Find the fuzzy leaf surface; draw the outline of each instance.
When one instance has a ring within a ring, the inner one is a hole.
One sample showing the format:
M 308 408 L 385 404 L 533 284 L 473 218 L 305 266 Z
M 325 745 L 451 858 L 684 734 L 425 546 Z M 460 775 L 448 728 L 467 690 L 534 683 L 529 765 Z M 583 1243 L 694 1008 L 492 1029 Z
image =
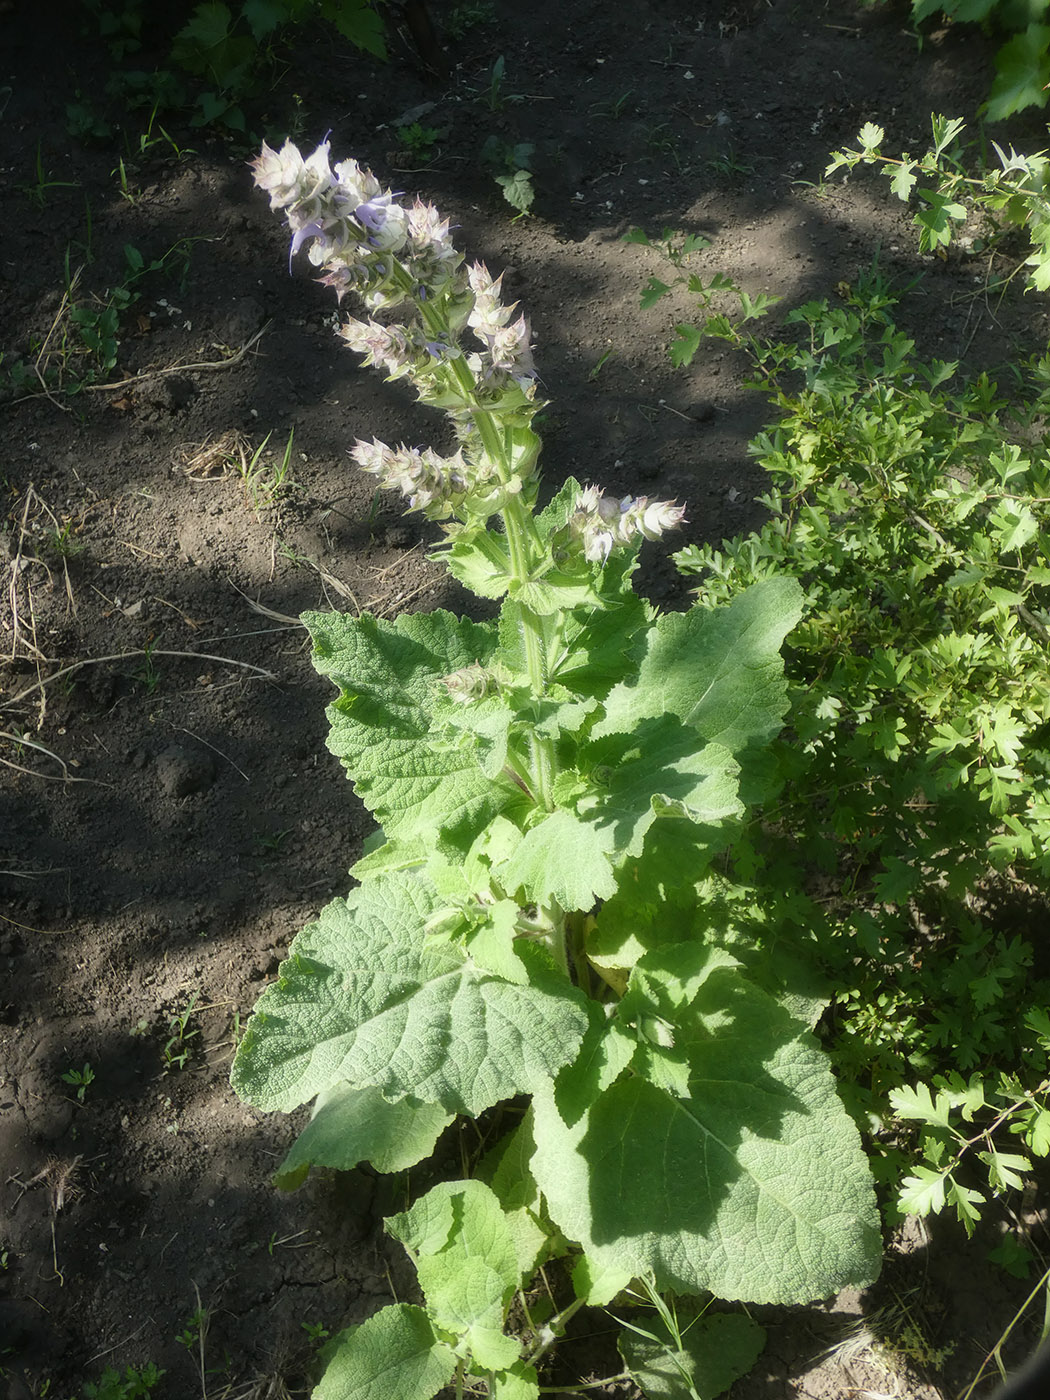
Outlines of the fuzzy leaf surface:
M 520 1344 L 503 1332 L 505 1308 L 521 1280 L 522 1268 L 515 1236 L 495 1194 L 479 1180 L 441 1183 L 417 1201 L 409 1210 L 387 1220 L 385 1228 L 414 1254 L 420 1284 L 426 1298 L 428 1313 L 440 1329 L 458 1334 L 469 1348 L 476 1364 L 486 1370 L 504 1371 L 520 1358 Z
M 752 743 L 765 742 L 779 731 L 787 699 L 780 648 L 786 635 L 801 617 L 802 593 L 797 581 L 784 577 L 761 580 L 726 604 L 710 610 L 701 608 L 662 616 L 648 634 L 636 681 L 617 684 L 607 697 L 605 718 L 592 731 L 593 737 L 619 732 L 633 732 L 642 720 L 672 713 L 706 739 L 735 753 Z
M 459 946 L 426 940 L 424 926 L 439 904 L 435 889 L 420 876 L 408 872 L 374 877 L 344 899 L 333 900 L 294 940 L 277 982 L 264 991 L 235 1058 L 231 1079 L 238 1094 L 262 1109 L 288 1112 L 340 1082 L 356 1088 L 374 1087 L 393 1099 L 411 1094 L 448 1112 L 475 1115 L 494 1103 L 529 1090 L 574 1057 L 589 1020 L 583 996 L 557 975 L 535 967 L 529 986 L 508 982 L 479 967 Z
M 457 1363 L 453 1350 L 438 1338 L 424 1309 L 409 1304 L 396 1304 L 382 1309 L 361 1325 L 344 1330 L 325 1347 L 323 1356 L 327 1363 L 322 1379 L 312 1394 L 314 1400 L 387 1400 L 396 1395 L 399 1400 L 430 1400 L 450 1381 Z
M 553 897 L 566 911 L 590 909 L 597 899 L 609 898 L 616 890 L 616 882 L 610 857 L 611 840 L 594 826 L 561 809 L 552 813 L 526 833 L 510 860 L 499 869 L 500 878 L 507 889 L 524 889 L 527 902 L 548 903 Z
M 717 1313 L 698 1318 L 683 1332 L 681 1349 L 659 1319 L 654 1319 L 649 1329 L 654 1335 L 652 1339 L 627 1330 L 620 1333 L 617 1346 L 633 1378 L 648 1400 L 684 1400 L 689 1385 L 699 1400 L 715 1400 L 752 1368 L 765 1346 L 765 1330 L 744 1314 Z
M 579 802 L 579 814 L 596 829 L 604 848 L 618 858 L 640 855 L 646 833 L 658 816 L 684 817 L 696 823 L 716 823 L 742 810 L 736 787 L 739 767 L 729 750 L 720 745 L 699 743 L 695 731 L 671 713 L 638 720 L 630 736 L 618 735 L 581 747 L 580 763 L 600 776 L 600 785 L 593 796 Z
M 442 1131 L 454 1120 L 438 1105 L 424 1103 L 410 1095 L 391 1103 L 375 1088 L 356 1089 L 337 1083 L 319 1095 L 310 1121 L 293 1144 L 274 1177 L 279 1189 L 293 1189 L 301 1183 L 312 1165 L 346 1171 L 367 1160 L 378 1172 L 389 1173 L 402 1171 L 430 1156 Z
M 331 727 L 327 746 L 347 766 L 359 795 L 392 839 L 406 841 L 423 834 L 433 843 L 436 832 L 463 849 L 502 810 L 519 805 L 521 794 L 508 780 L 486 777 L 479 765 L 481 756 L 460 733 L 449 732 L 446 744 L 434 743 L 442 734 L 436 716 L 447 695 L 441 679 L 473 663 L 486 663 L 496 646 L 495 626 L 476 624 L 440 610 L 430 614 L 402 615 L 393 624 L 364 615 L 304 614 L 304 620 L 314 641 L 314 667 L 340 688 L 340 698 L 327 708 Z
M 554 1222 L 600 1266 L 641 1274 L 652 1270 L 658 1287 L 756 1302 L 799 1302 L 823 1296 L 848 1283 L 866 1282 L 877 1274 L 881 1250 L 874 1197 L 857 1130 L 838 1099 L 826 1058 L 808 1031 L 768 995 L 751 984 L 727 955 L 696 948 L 647 955 L 632 974 L 630 1019 L 642 1051 L 629 1072 L 599 1094 L 570 1126 L 555 1086 L 547 1085 L 533 1096 L 536 1151 L 531 1165 Z M 675 1052 L 687 1059 L 689 1096 L 682 1098 L 644 1077 L 650 1028 L 673 1025 Z

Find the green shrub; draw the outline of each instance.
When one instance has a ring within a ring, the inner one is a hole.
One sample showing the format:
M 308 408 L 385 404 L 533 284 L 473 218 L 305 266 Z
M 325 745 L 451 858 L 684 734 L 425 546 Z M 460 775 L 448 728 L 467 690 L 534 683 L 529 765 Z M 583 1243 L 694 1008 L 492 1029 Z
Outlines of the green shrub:
M 899 1184 L 901 1207 L 922 1213 L 949 1205 L 972 1227 L 987 1185 L 997 1191 L 1049 1149 L 1047 973 L 1018 921 L 1025 900 L 1050 888 L 1050 669 L 1050 441 L 1042 422 L 1050 406 L 1050 358 L 1033 361 L 1013 402 L 986 374 L 966 381 L 955 363 L 922 360 L 892 317 L 895 298 L 875 271 L 840 289 L 841 302 L 811 302 L 786 316 L 784 335 L 761 339 L 712 309 L 716 294 L 745 297 L 729 278 L 687 279 L 707 313 L 700 326 L 679 325 L 672 355 L 687 362 L 707 335 L 746 351 L 754 378 L 777 410 L 777 422 L 749 445 L 770 480 L 763 528 L 714 547 L 689 547 L 675 556 L 705 608 L 723 603 L 762 578 L 794 576 L 805 589 L 805 616 L 784 647 L 791 696 L 790 727 L 768 750 L 776 798 L 768 801 L 731 853 L 730 872 L 752 892 L 712 884 L 710 904 L 776 962 L 798 965 L 833 1002 L 823 1024 L 853 1109 L 874 1133 L 883 1177 Z M 902 1120 L 923 1124 L 920 1139 L 898 1132 Z

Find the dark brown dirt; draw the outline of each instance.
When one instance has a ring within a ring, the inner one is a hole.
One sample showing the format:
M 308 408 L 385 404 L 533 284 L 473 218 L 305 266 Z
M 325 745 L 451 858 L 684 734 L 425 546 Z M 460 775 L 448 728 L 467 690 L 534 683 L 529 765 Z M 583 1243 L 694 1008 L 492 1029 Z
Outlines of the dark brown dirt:
M 374 495 L 346 458 L 354 436 L 430 442 L 436 424 L 337 345 L 332 300 L 301 268 L 288 277 L 285 236 L 245 168 L 254 147 L 168 124 L 182 154 L 163 141 L 137 155 L 149 113 L 123 113 L 123 134 L 89 146 L 68 136 L 65 103 L 100 94 L 113 63 L 79 7 L 19 1 L 0 13 L 0 383 L 16 355 L 58 376 L 48 396 L 7 390 L 4 406 L 0 832 L 0 1392 L 67 1399 L 108 1365 L 156 1363 L 168 1372 L 159 1397 L 306 1394 L 313 1345 L 304 1324 L 335 1329 L 410 1288 L 410 1277 L 376 1229 L 392 1197 L 364 1171 L 282 1197 L 269 1182 L 294 1127 L 240 1105 L 226 1082 L 236 1034 L 293 935 L 346 880 L 369 821 L 324 745 L 327 686 L 312 673 L 298 612 L 312 606 L 382 612 L 466 603 L 426 556 L 427 528 Z M 743 388 L 735 357 L 705 350 L 688 372 L 673 372 L 664 350 L 683 296 L 643 314 L 638 291 L 660 262 L 621 236 L 634 226 L 704 232 L 715 244 L 697 265 L 797 303 L 854 277 L 878 250 L 890 275 L 926 274 L 907 305 L 922 343 L 940 356 L 990 363 L 1047 340 L 1046 302 L 982 300 L 980 265 L 919 259 L 906 211 L 874 179 L 817 189 L 827 156 L 871 118 L 886 125 L 888 148 L 924 149 L 930 111 L 971 116 L 989 84 L 991 48 L 972 32 L 946 31 L 918 46 L 898 9 L 865 10 L 846 0 L 634 0 L 499 0 L 457 40 L 449 0 L 432 0 L 450 71 L 435 77 L 398 41 L 386 66 L 310 31 L 253 122 L 312 147 L 331 128 L 335 155 L 355 154 L 398 189 L 424 192 L 457 224 L 459 245 L 497 271 L 531 318 L 549 406 L 543 425 L 547 481 L 567 475 L 689 502 L 688 538 L 718 539 L 753 524 L 761 478 L 745 451 L 767 408 Z M 768 1316 L 770 1348 L 734 1398 L 959 1395 L 1025 1293 L 946 1230 L 904 1238 L 881 1293 Z M 81 306 L 120 283 L 128 243 L 149 262 L 186 247 L 135 285 L 141 296 L 122 313 L 116 366 L 74 397 L 67 390 L 89 367 L 66 317 L 66 255 Z M 516 221 L 478 160 L 487 136 L 535 146 L 534 216 Z M 429 162 L 407 159 L 396 127 L 410 113 L 442 132 Z M 668 607 L 687 600 L 672 565 L 654 549 L 644 585 Z M 285 486 L 273 493 L 268 472 L 294 431 Z M 270 434 L 255 487 L 238 471 Z M 507 68 L 498 102 L 489 103 L 491 67 L 502 54 Z M 1040 143 L 1035 122 L 1008 134 L 1027 150 Z M 576 1374 L 617 1368 L 598 1348 Z M 82 1101 L 65 1074 L 92 1070 Z

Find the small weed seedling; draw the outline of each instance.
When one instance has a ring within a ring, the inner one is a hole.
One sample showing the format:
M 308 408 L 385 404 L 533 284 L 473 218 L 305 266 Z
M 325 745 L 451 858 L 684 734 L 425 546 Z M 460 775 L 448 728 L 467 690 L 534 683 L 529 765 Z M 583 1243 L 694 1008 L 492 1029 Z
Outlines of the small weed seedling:
M 707 161 L 708 168 L 725 178 L 741 178 L 753 173 L 753 166 L 745 162 L 730 148 Z
M 235 453 L 227 458 L 227 464 L 241 477 L 246 497 L 258 517 L 261 509 L 274 507 L 284 493 L 297 486 L 291 475 L 291 460 L 294 432 L 294 427 L 290 431 L 279 461 L 264 455 L 273 432 L 268 432 L 260 444 L 249 456 L 244 442 L 237 440 Z
M 95 1079 L 95 1075 L 90 1062 L 86 1062 L 81 1070 L 71 1069 L 64 1072 L 61 1076 L 63 1082 L 75 1088 L 77 1101 L 82 1104 L 84 1103 L 86 1092 Z
M 133 674 L 135 680 L 141 684 L 148 695 L 152 695 L 160 685 L 162 674 L 154 659 L 154 652 L 156 648 L 156 642 L 154 638 L 145 643 L 143 649 L 142 662 Z
M 173 1017 L 168 1025 L 171 1033 L 162 1050 L 162 1055 L 165 1067 L 165 1073 L 184 1069 L 196 1047 L 191 1043 L 200 1036 L 199 1028 L 189 1026 L 191 1019 L 197 1009 L 199 994 L 194 992 L 184 1010 Z
M 18 186 L 19 191 L 26 195 L 35 208 L 43 209 L 47 202 L 48 191 L 63 188 L 77 188 L 76 182 L 62 181 L 48 178 L 48 174 L 45 170 L 43 160 L 41 142 L 38 138 L 34 171 L 35 183 Z
M 627 90 L 615 101 L 595 104 L 589 109 L 589 114 L 596 117 L 604 117 L 612 119 L 619 119 L 627 109 L 627 104 L 636 91 L 632 88 Z
M 128 1366 L 123 1374 L 114 1368 L 108 1367 L 104 1370 L 97 1383 L 85 1382 L 83 1388 L 83 1400 L 151 1400 L 154 1389 L 166 1373 L 151 1362 L 142 1367 Z
M 445 32 L 452 38 L 457 40 L 462 38 L 472 29 L 495 22 L 496 16 L 495 7 L 491 0 L 466 0 L 451 9 L 444 22 Z
M 175 1338 L 180 1344 L 190 1352 L 202 1347 L 206 1338 L 210 1319 L 208 1310 L 202 1306 L 198 1306 L 188 1319 L 184 1328 Z
M 435 147 L 443 133 L 437 128 L 423 126 L 418 122 L 414 122 L 398 128 L 396 137 L 398 145 L 406 154 L 417 160 L 429 162 L 436 154 Z
M 83 551 L 85 543 L 75 537 L 76 522 L 70 518 L 60 522 L 41 536 L 41 546 L 44 552 L 66 559 L 72 558 Z
M 257 839 L 257 846 L 260 859 L 265 860 L 274 860 L 280 855 L 285 841 L 292 832 L 292 828 L 287 828 L 277 832 L 260 835 Z
M 512 144 L 495 135 L 490 135 L 483 144 L 480 155 L 481 163 L 491 171 L 507 202 L 518 211 L 518 218 L 530 212 L 534 197 L 534 191 L 530 166 L 535 146 L 526 142 Z

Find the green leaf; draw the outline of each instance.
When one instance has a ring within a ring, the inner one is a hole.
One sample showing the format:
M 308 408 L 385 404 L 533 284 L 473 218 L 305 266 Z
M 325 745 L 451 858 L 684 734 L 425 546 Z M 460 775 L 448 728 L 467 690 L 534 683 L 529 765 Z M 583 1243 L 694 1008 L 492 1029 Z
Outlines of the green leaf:
M 927 1084 L 919 1083 L 912 1088 L 907 1087 L 891 1090 L 889 1098 L 895 1113 L 901 1118 L 920 1121 L 930 1125 L 948 1129 L 950 1125 L 951 1096 L 939 1092 L 935 1101 Z
M 964 221 L 966 217 L 966 207 L 949 196 L 933 190 L 922 190 L 918 193 L 928 207 L 917 212 L 913 221 L 921 230 L 920 247 L 923 251 L 932 251 L 939 247 L 948 245 L 953 235 L 953 223 Z
M 596 829 L 599 846 L 619 861 L 641 853 L 645 835 L 658 817 L 683 817 L 700 824 L 712 824 L 743 811 L 736 787 L 739 766 L 728 750 L 717 744 L 702 744 L 693 729 L 669 713 L 640 721 L 631 735 L 612 735 L 601 741 L 581 746 L 580 765 L 593 770 L 597 781 L 593 793 L 577 802 L 579 816 Z
M 1039 1157 L 1050 1155 L 1050 1112 L 1045 1108 L 1040 1108 L 1035 1114 L 1025 1133 L 1025 1141 L 1035 1155 Z
M 666 821 L 653 825 L 646 839 L 640 859 L 624 869 L 615 895 L 603 904 L 587 943 L 587 954 L 595 964 L 607 968 L 630 969 L 647 950 L 688 939 L 700 932 L 698 884 L 720 847 L 711 840 L 711 831 L 688 822 Z
M 175 43 L 190 42 L 205 50 L 219 47 L 228 39 L 232 24 L 232 15 L 228 6 L 222 3 L 199 3 L 194 9 L 191 19 L 176 36 Z
M 495 176 L 496 181 L 502 189 L 505 200 L 521 213 L 527 213 L 531 207 L 534 200 L 534 190 L 530 172 L 519 169 L 512 174 Z
M 1013 1234 L 1005 1234 L 996 1248 L 988 1251 L 986 1256 L 989 1261 L 998 1265 L 1006 1272 L 1017 1279 L 1025 1279 L 1030 1276 L 1035 1257 Z
M 539 1192 L 531 1173 L 530 1162 L 534 1147 L 531 1131 L 531 1114 L 527 1111 L 519 1124 L 488 1152 L 476 1169 L 476 1178 L 484 1181 L 495 1193 L 505 1211 L 510 1215 L 525 1210 L 539 1209 Z
M 558 809 L 528 831 L 509 861 L 497 870 L 498 877 L 508 891 L 524 890 L 523 903 L 548 904 L 553 897 L 565 911 L 589 910 L 597 900 L 608 898 L 615 892 L 616 882 L 610 857 L 611 838 L 602 834 L 591 824 L 580 820 L 568 811 Z
M 294 1189 L 301 1183 L 312 1165 L 346 1171 L 366 1161 L 382 1173 L 400 1172 L 430 1156 L 442 1131 L 453 1121 L 453 1116 L 434 1104 L 424 1103 L 410 1095 L 391 1103 L 376 1088 L 354 1089 L 344 1084 L 335 1084 L 319 1095 L 309 1124 L 295 1141 L 275 1175 L 275 1184 L 282 1190 Z
M 640 306 L 644 310 L 649 309 L 671 291 L 671 286 L 663 282 L 655 276 L 650 276 L 649 280 L 641 294 Z
M 289 18 L 287 5 L 281 0 L 243 0 L 241 15 L 250 28 L 253 37 L 257 43 L 262 43 L 282 25 Z
M 441 679 L 476 662 L 484 665 L 496 648 L 495 626 L 476 624 L 441 611 L 426 615 L 403 615 L 391 624 L 365 615 L 355 618 L 340 614 L 304 614 L 303 619 L 314 641 L 314 666 L 340 688 L 340 698 L 327 708 L 331 727 L 328 746 L 347 766 L 359 795 L 390 836 L 404 841 L 420 835 L 433 845 L 445 840 L 463 851 L 498 812 L 522 806 L 522 793 L 509 779 L 487 779 L 480 765 L 482 744 L 475 747 L 456 741 L 442 747 L 435 744 L 435 716 L 446 693 Z
M 327 1363 L 322 1378 L 312 1393 L 313 1400 L 392 1400 L 430 1400 L 450 1381 L 457 1365 L 454 1351 L 438 1337 L 424 1309 L 413 1305 L 398 1304 L 384 1308 L 359 1326 L 344 1330 L 325 1347 L 323 1357 Z
M 989 524 L 995 528 L 996 540 L 1002 552 L 1019 550 L 1039 533 L 1040 525 L 1030 508 L 1023 503 L 1009 503 L 1002 500 L 989 515 Z
M 904 161 L 893 169 L 890 184 L 892 192 L 903 202 L 907 203 L 917 180 L 915 173 L 915 163 L 911 161 Z
M 858 135 L 858 143 L 866 154 L 873 152 L 881 145 L 885 135 L 883 128 L 869 121 L 861 129 Z
M 413 1253 L 429 1316 L 441 1330 L 455 1333 L 469 1349 L 477 1366 L 485 1370 L 504 1371 L 520 1358 L 520 1343 L 502 1332 L 506 1308 L 521 1280 L 522 1267 L 514 1235 L 495 1194 L 480 1181 L 443 1182 L 427 1193 L 408 1210 L 385 1221 L 386 1229 Z
M 646 605 L 633 593 L 624 601 L 616 601 L 604 611 L 572 614 L 561 621 L 562 637 L 560 650 L 551 657 L 551 678 L 578 695 L 603 699 L 617 680 L 623 675 L 625 660 L 631 657 L 636 647 L 644 646 L 644 631 L 647 620 Z
M 1014 35 L 996 54 L 996 73 L 985 109 L 988 121 L 1001 121 L 1029 106 L 1045 106 L 1047 101 L 1046 87 L 1050 82 L 1050 26 L 1033 23 L 1022 33 Z
M 447 549 L 434 551 L 434 557 L 442 561 L 456 580 L 473 593 L 484 598 L 500 598 L 507 592 L 511 575 L 511 566 L 505 538 L 493 531 L 476 529 L 457 537 Z
M 321 13 L 339 32 L 357 47 L 381 59 L 386 59 L 387 55 L 382 19 L 377 9 L 364 0 L 323 0 Z
M 231 1078 L 237 1093 L 260 1108 L 287 1112 L 337 1084 L 382 1090 L 390 1098 L 409 1095 L 450 1112 L 475 1113 L 533 1087 L 574 1057 L 589 1020 L 582 995 L 556 974 L 534 969 L 528 987 L 505 981 L 476 966 L 465 951 L 446 942 L 425 939 L 426 925 L 439 906 L 435 890 L 420 877 L 408 873 L 375 877 L 345 899 L 333 900 L 294 940 L 277 982 L 264 991 L 236 1055 Z
M 931 1213 L 937 1214 L 944 1208 L 946 1175 L 919 1164 L 914 1172 L 903 1179 L 898 1197 L 898 1206 L 902 1213 L 923 1217 Z
M 520 1361 L 504 1371 L 496 1373 L 489 1382 L 488 1397 L 492 1400 L 539 1400 L 540 1392 L 537 1374 L 534 1368 Z
M 675 339 L 671 342 L 668 352 L 674 368 L 681 368 L 690 365 L 703 339 L 703 330 L 689 323 L 680 323 L 675 326 Z
M 575 1296 L 593 1307 L 607 1307 L 615 1297 L 630 1285 L 634 1275 L 628 1271 L 598 1265 L 586 1255 L 581 1255 L 572 1269 L 572 1281 Z
M 631 1331 L 620 1332 L 617 1343 L 620 1353 L 635 1382 L 649 1400 L 680 1400 L 689 1395 L 701 1400 L 715 1400 L 751 1370 L 765 1346 L 766 1336 L 763 1328 L 744 1314 L 712 1313 L 695 1320 L 687 1329 L 682 1329 L 681 1349 L 660 1318 L 651 1319 L 650 1338 Z
M 634 730 L 642 719 L 669 713 L 676 715 L 705 739 L 735 753 L 752 743 L 766 743 L 779 731 L 787 700 L 780 646 L 802 614 L 802 590 L 794 579 L 783 577 L 760 581 L 720 607 L 663 615 L 647 635 L 645 652 L 635 681 L 618 684 L 607 696 L 605 718 L 593 729 L 592 736 Z
M 533 1097 L 536 1149 L 532 1168 L 554 1222 L 600 1266 L 655 1276 L 657 1287 L 692 1292 L 710 1290 L 721 1298 L 784 1303 L 817 1299 L 849 1283 L 868 1282 L 878 1273 L 882 1246 L 870 1176 L 856 1128 L 839 1101 L 827 1060 L 808 1031 L 722 957 L 694 971 L 701 983 L 689 1008 L 675 1013 L 669 1000 L 654 1000 L 653 1013 L 675 1021 L 675 1042 L 690 1064 L 690 1099 L 680 1099 L 629 1073 L 599 1095 L 571 1127 L 563 1117 L 555 1085 L 541 1087 Z M 659 980 L 662 963 L 650 954 L 643 962 L 648 978 Z M 680 984 L 681 967 L 667 967 L 666 988 Z M 708 954 L 693 947 L 698 961 Z

